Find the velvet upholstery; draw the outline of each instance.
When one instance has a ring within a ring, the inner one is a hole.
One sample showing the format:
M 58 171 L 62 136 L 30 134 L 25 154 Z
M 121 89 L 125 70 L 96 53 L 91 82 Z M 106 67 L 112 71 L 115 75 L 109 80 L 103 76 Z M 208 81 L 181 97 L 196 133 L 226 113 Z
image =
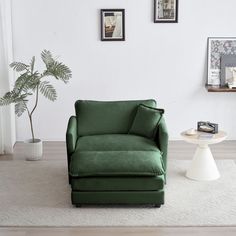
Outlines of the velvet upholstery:
M 110 204 L 152 204 L 159 205 L 164 204 L 164 191 L 165 190 L 162 189 L 155 191 L 99 191 L 101 192 L 95 191 L 72 191 L 71 198 L 72 202 L 76 205 L 85 204 L 105 204 L 103 203 Z
M 76 147 L 77 137 L 77 121 L 75 116 L 71 116 L 69 120 L 67 129 L 66 138 L 67 149 L 68 155 L 71 155 L 74 151 Z
M 163 165 L 165 172 L 165 178 L 166 180 L 167 164 L 168 146 L 168 137 L 169 139 L 167 128 L 164 117 L 163 116 L 158 126 L 156 135 L 155 136 L 155 141 L 158 147 L 161 151 L 162 153 L 162 157 Z
M 78 191 L 154 191 L 165 188 L 164 187 L 164 178 L 163 174 L 158 176 L 151 177 L 147 176 L 147 177 L 142 176 L 140 177 L 136 176 L 128 177 L 130 176 L 116 177 L 93 177 L 77 178 L 73 178 L 72 181 L 71 186 L 73 190 Z
M 78 132 L 77 125 L 77 118 L 75 116 L 71 116 L 68 123 L 66 134 L 66 141 L 67 153 L 68 171 L 68 175 L 69 173 L 69 168 L 71 157 L 71 156 L 75 150 L 76 146 L 76 142 L 77 142 L 78 135 L 77 130 Z M 69 177 L 69 183 L 70 181 L 70 175 Z
M 77 142 L 75 152 L 78 151 L 131 151 L 159 151 L 159 150 L 156 144 L 153 140 L 140 136 L 136 135 L 120 134 L 109 134 L 107 135 L 98 135 L 84 136 L 79 138 Z
M 166 176 L 167 160 L 168 134 L 164 118 L 162 117 L 156 131 L 156 134 L 154 139 L 128 133 L 136 114 L 138 106 L 141 104 L 155 108 L 155 100 L 141 100 L 139 101 L 101 102 L 95 101 L 79 101 L 75 102 L 76 116 L 72 116 L 69 120 L 66 135 L 69 180 L 71 184 L 72 192 L 71 196 L 72 204 L 76 205 L 85 204 L 152 204 L 159 205 L 164 204 L 164 184 Z
M 164 170 L 163 170 L 160 151 L 85 151 L 79 152 L 80 151 L 73 153 L 70 166 L 70 175 L 73 177 L 98 176 L 155 176 L 164 174 Z
M 129 131 L 129 134 L 134 134 L 139 135 L 152 139 L 154 138 L 156 131 L 156 130 L 164 112 L 163 110 L 154 108 L 146 106 L 142 104 L 138 106 L 138 107 L 135 118 Z
M 79 136 L 93 135 L 98 134 L 127 134 L 129 130 L 135 116 L 137 110 L 137 106 L 141 103 L 154 108 L 156 104 L 155 100 L 150 100 L 124 101 L 104 102 L 90 101 L 82 100 L 78 100 L 75 104 L 76 114 L 79 119 L 78 128 L 79 132 Z

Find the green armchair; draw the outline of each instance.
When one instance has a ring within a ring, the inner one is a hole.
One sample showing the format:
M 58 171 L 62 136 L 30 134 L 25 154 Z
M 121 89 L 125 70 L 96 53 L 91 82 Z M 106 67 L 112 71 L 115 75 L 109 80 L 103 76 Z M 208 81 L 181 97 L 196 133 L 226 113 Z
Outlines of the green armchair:
M 76 116 L 71 116 L 69 120 L 66 135 L 69 181 L 72 191 L 71 196 L 72 204 L 78 207 L 84 204 L 151 204 L 159 208 L 164 202 L 164 188 L 166 177 L 167 160 L 168 138 L 168 133 L 163 115 L 156 126 L 153 137 L 147 137 L 129 132 L 137 112 L 138 106 L 141 104 L 155 109 L 156 105 L 155 100 L 123 101 L 110 102 L 88 101 L 78 100 L 75 105 Z

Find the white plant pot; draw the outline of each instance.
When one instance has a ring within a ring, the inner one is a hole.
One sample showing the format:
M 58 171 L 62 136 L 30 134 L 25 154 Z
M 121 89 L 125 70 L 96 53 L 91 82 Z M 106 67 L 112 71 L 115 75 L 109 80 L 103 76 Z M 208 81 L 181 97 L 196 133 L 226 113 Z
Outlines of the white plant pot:
M 39 139 L 35 139 L 35 141 L 33 144 L 32 139 L 27 139 L 29 140 L 25 140 L 26 151 L 25 154 L 26 160 L 33 161 L 39 160 L 42 159 L 43 152 L 43 148 L 42 141 Z

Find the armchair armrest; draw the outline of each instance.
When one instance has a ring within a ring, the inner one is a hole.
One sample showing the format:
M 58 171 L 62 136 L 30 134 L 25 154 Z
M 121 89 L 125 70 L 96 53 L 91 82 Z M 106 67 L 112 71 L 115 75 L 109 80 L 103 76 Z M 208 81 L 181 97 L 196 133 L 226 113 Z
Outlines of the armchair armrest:
M 68 167 L 69 170 L 70 159 L 71 161 L 71 156 L 75 150 L 77 139 L 78 138 L 77 131 L 78 133 L 77 126 L 77 120 L 75 116 L 71 116 L 68 122 L 68 124 L 66 134 L 66 143 L 67 151 Z
M 163 116 L 159 124 L 156 135 L 155 140 L 156 143 L 160 150 L 163 154 L 162 155 L 163 161 L 163 166 L 166 173 L 167 167 L 167 163 L 168 145 L 168 133 L 164 117 Z

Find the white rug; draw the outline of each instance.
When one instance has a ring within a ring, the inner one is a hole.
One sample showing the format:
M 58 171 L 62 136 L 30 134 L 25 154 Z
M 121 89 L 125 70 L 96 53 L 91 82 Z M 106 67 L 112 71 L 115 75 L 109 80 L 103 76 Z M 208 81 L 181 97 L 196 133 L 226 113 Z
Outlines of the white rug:
M 132 206 L 128 207 L 109 207 L 105 206 L 101 207 L 94 207 L 94 206 L 78 208 L 73 207 L 70 202 L 70 188 L 67 182 L 67 169 L 66 162 L 62 161 L 43 161 L 37 162 L 15 161 L 0 161 L 0 226 L 217 226 L 236 226 L 236 166 L 234 162 L 230 160 L 225 160 L 216 162 L 221 173 L 221 178 L 215 181 L 209 182 L 199 182 L 190 180 L 184 177 L 185 171 L 190 161 L 169 161 L 168 172 L 168 182 L 166 188 L 166 204 L 159 209 L 150 207 L 136 207 Z

